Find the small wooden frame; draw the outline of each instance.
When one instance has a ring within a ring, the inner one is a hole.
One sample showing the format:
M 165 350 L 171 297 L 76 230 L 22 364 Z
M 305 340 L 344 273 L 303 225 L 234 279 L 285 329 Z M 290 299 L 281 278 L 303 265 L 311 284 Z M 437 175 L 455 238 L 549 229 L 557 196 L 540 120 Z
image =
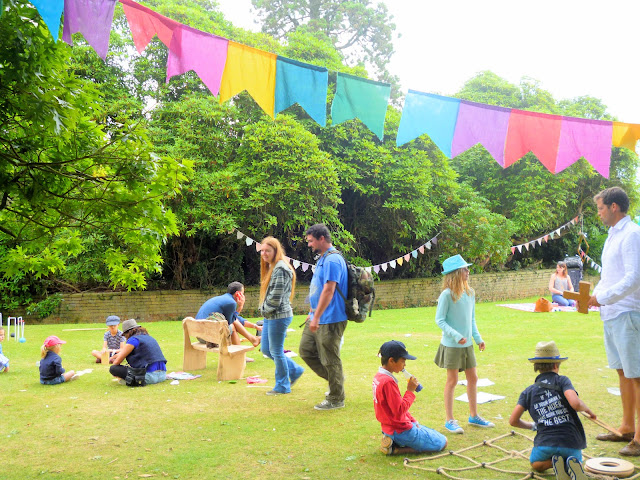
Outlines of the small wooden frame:
M 585 314 L 587 314 L 589 308 L 588 303 L 590 298 L 591 282 L 581 281 L 579 283 L 579 292 L 563 291 L 563 298 L 574 300 L 578 302 L 578 312 Z
M 246 362 L 246 352 L 254 349 L 254 345 L 231 345 L 229 326 L 226 321 L 203 320 L 197 320 L 192 317 L 186 317 L 183 321 L 184 344 L 183 361 L 183 370 L 187 371 L 205 369 L 207 352 L 219 353 L 217 376 L 218 381 L 237 380 L 243 376 Z M 217 344 L 219 347 L 212 348 L 198 341 L 192 342 L 190 337 L 198 337 L 210 343 Z

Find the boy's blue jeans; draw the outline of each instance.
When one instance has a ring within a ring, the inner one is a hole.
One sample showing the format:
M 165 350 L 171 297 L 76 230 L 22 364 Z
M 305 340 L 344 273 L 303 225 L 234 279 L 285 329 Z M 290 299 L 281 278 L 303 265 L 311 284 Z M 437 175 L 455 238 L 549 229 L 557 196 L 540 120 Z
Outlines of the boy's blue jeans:
M 437 452 L 443 450 L 447 444 L 447 440 L 445 436 L 437 431 L 421 425 L 415 421 L 412 428 L 403 432 L 390 435 L 384 434 L 391 437 L 398 446 L 410 447 L 419 452 Z

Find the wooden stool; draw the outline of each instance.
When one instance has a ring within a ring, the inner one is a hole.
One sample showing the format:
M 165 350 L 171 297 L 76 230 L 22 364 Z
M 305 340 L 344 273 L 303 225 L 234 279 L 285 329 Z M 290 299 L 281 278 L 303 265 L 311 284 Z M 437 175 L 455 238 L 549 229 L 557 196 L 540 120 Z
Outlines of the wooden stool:
M 574 300 L 578 302 L 578 312 L 585 314 L 588 314 L 588 310 L 589 308 L 588 303 L 590 296 L 591 282 L 581 281 L 579 283 L 579 292 L 564 291 L 562 296 L 567 299 Z

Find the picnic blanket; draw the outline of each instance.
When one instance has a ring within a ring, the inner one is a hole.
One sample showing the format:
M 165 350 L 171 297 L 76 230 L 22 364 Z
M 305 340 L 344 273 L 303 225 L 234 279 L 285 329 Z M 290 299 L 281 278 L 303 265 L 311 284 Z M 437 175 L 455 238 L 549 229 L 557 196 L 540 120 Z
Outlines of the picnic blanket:
M 518 303 L 514 304 L 498 304 L 497 306 L 503 307 L 529 312 L 534 312 L 535 307 L 535 303 Z M 552 312 L 574 312 L 578 310 L 574 307 L 565 306 L 559 306 L 556 304 L 552 304 Z M 589 310 L 594 312 L 599 311 L 599 307 L 590 307 Z

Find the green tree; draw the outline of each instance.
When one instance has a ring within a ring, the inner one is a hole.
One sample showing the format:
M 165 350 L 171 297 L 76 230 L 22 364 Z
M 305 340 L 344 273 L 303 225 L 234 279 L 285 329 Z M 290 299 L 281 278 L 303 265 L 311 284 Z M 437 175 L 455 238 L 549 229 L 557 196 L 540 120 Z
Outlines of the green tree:
M 175 216 L 163 206 L 163 196 L 175 193 L 188 168 L 169 159 L 153 155 L 143 125 L 124 121 L 105 128 L 98 121 L 104 117 L 100 92 L 92 83 L 77 77 L 68 65 L 71 49 L 62 42 L 54 43 L 34 7 L 23 2 L 9 1 L 7 10 L 0 19 L 0 174 L 0 270 L 9 278 L 32 276 L 39 279 L 63 272 L 70 260 L 85 250 L 85 237 L 102 236 L 109 241 L 100 259 L 108 270 L 111 284 L 132 288 L 144 288 L 147 273 L 160 270 L 160 248 L 167 235 L 176 232 Z
M 296 31 L 304 31 L 322 35 L 330 40 L 338 51 L 344 52 L 345 58 L 351 63 L 367 63 L 374 66 L 382 78 L 386 72 L 386 67 L 393 53 L 392 35 L 395 27 L 384 3 L 373 4 L 368 0 L 251 0 L 263 24 L 262 30 L 278 39 L 284 39 L 289 34 Z
M 582 159 L 556 175 L 549 172 L 531 152 L 506 169 L 501 168 L 485 149 L 479 145 L 451 160 L 462 181 L 488 200 L 488 209 L 509 218 L 515 226 L 514 243 L 522 243 L 532 240 L 564 223 L 579 214 L 583 214 L 586 222 L 585 230 L 599 223 L 593 207 L 592 196 L 608 186 L 619 185 L 636 198 L 638 190 L 638 181 L 635 173 L 640 165 L 637 155 L 625 149 L 614 148 L 611 157 L 610 178 L 606 179 L 596 172 L 586 160 Z M 518 87 L 490 72 L 482 72 L 467 82 L 457 96 L 464 99 L 488 104 L 591 119 L 612 119 L 601 101 L 592 97 L 581 97 L 571 100 L 557 101 L 534 80 L 524 78 Z M 549 243 L 522 258 L 523 262 L 540 261 L 551 262 L 577 250 L 577 227 L 561 240 Z

